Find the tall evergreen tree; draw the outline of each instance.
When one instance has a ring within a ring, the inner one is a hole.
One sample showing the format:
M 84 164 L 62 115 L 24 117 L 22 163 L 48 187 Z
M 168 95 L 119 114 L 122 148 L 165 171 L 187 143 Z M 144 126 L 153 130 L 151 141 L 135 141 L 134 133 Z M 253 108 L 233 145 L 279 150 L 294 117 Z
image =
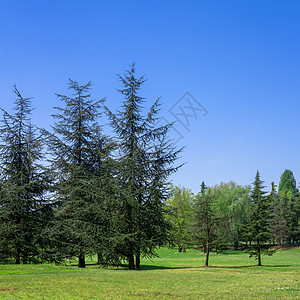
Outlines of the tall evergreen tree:
M 261 259 L 261 255 L 273 255 L 274 251 L 269 250 L 269 246 L 265 243 L 270 240 L 270 228 L 269 224 L 270 214 L 268 197 L 265 196 L 266 192 L 264 190 L 263 182 L 260 178 L 260 174 L 258 170 L 253 184 L 252 197 L 252 208 L 251 213 L 250 220 L 247 226 L 247 232 L 249 239 L 255 242 L 250 245 L 248 250 L 250 257 L 254 257 L 258 262 L 258 266 L 262 266 Z
M 54 133 L 50 139 L 50 147 L 52 151 L 53 157 L 52 163 L 57 175 L 56 190 L 60 205 L 56 215 L 57 219 L 54 235 L 61 243 L 60 249 L 67 254 L 78 256 L 78 267 L 85 267 L 85 255 L 91 250 L 90 245 L 94 244 L 89 229 L 91 228 L 92 218 L 99 219 L 100 215 L 96 215 L 91 213 L 95 207 L 99 214 L 101 210 L 99 205 L 103 204 L 103 194 L 100 193 L 99 181 L 95 180 L 96 175 L 101 169 L 101 155 L 105 143 L 105 139 L 101 137 L 99 125 L 97 123 L 97 119 L 100 115 L 100 110 L 103 100 L 96 101 L 92 99 L 90 94 L 91 82 L 81 85 L 77 82 L 70 79 L 68 84 L 69 88 L 73 93 L 71 97 L 64 95 L 57 94 L 58 98 L 65 103 L 65 107 L 56 107 L 58 113 L 53 116 L 57 121 L 53 127 Z
M 196 196 L 195 203 L 194 211 L 191 224 L 191 236 L 193 241 L 198 245 L 202 245 L 205 250 L 206 254 L 205 267 L 208 267 L 209 259 L 209 254 L 212 247 L 218 240 L 218 229 L 220 217 L 215 213 L 214 206 L 215 196 L 213 191 L 205 186 L 204 182 L 202 182 L 201 187 L 201 192 Z
M 24 98 L 15 85 L 13 91 L 17 97 L 15 101 L 15 114 L 10 114 L 4 110 L 4 112 L 0 134 L 1 141 L 0 148 L 0 155 L 2 179 L 2 188 L 0 200 L 0 249 L 10 257 L 14 258 L 16 264 L 25 263 L 29 261 L 37 261 L 40 250 L 44 245 L 41 244 L 41 232 L 42 228 L 45 223 L 45 217 L 49 211 L 49 203 L 46 198 L 46 193 L 50 183 L 49 175 L 46 168 L 40 163 L 43 158 L 43 152 L 42 152 L 44 141 L 43 137 L 37 133 L 37 129 L 31 123 L 31 114 L 32 110 L 30 98 Z
M 169 175 L 178 169 L 172 166 L 180 151 L 176 151 L 167 140 L 166 136 L 171 125 L 155 128 L 154 124 L 157 119 L 157 115 L 159 111 L 159 100 L 155 102 L 146 116 L 143 116 L 143 107 L 144 99 L 139 94 L 139 90 L 145 81 L 144 77 L 137 78 L 134 63 L 130 69 L 126 71 L 124 76 L 118 76 L 124 87 L 118 91 L 125 97 L 122 107 L 123 110 L 114 115 L 108 108 L 107 111 L 119 142 L 120 150 L 119 160 L 120 180 L 122 194 L 121 198 L 124 208 L 124 219 L 126 220 L 122 227 L 122 240 L 126 241 L 123 247 L 123 253 L 126 252 L 126 258 L 129 264 L 129 269 L 140 269 L 140 256 L 142 255 L 150 257 L 154 255 L 153 249 L 165 238 L 166 232 L 166 225 L 163 215 L 163 202 L 166 198 L 167 188 L 166 182 Z M 148 228 L 152 228 L 151 232 Z

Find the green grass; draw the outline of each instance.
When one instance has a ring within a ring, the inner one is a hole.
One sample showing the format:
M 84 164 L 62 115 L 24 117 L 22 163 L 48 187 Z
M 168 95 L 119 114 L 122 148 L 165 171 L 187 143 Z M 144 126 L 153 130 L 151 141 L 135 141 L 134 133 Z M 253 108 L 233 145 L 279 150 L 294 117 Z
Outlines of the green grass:
M 0 299 L 129 299 L 135 298 L 152 299 L 170 299 L 174 298 L 197 299 L 300 299 L 300 248 L 288 250 L 279 250 L 271 257 L 262 257 L 264 266 L 260 267 L 255 266 L 255 262 L 246 254 L 239 252 L 227 252 L 217 255 L 211 253 L 210 260 L 211 267 L 207 268 L 203 267 L 205 256 L 198 250 L 189 250 L 185 253 L 179 253 L 175 250 L 163 249 L 158 250 L 160 257 L 152 261 L 143 260 L 143 271 L 130 271 L 122 269 L 102 269 L 92 265 L 83 270 L 73 266 L 58 266 L 45 264 L 41 265 L 0 265 Z

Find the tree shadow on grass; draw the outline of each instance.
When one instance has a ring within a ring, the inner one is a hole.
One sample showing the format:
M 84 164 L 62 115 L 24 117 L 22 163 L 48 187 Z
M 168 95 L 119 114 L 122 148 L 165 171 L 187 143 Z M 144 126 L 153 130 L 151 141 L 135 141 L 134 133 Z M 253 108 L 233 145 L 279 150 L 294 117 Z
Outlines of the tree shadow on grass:
M 264 268 L 277 268 L 288 267 L 292 267 L 292 265 L 266 265 L 258 266 L 257 264 L 255 265 L 250 265 L 234 266 L 209 266 L 209 268 L 213 268 L 228 269 L 239 269 L 255 267 Z
M 153 265 L 144 265 L 146 266 L 142 266 L 142 270 L 164 270 L 169 269 L 167 270 L 186 269 L 233 269 L 240 269 L 257 267 L 260 268 L 279 268 L 294 267 L 291 265 L 266 265 L 260 266 L 254 265 L 226 266 L 219 266 L 213 265 L 206 267 L 204 265 L 194 266 L 179 266 L 169 267 Z
M 227 266 L 222 266 L 210 265 L 207 267 L 203 266 L 205 265 L 193 266 L 169 266 L 171 267 L 156 265 L 142 265 L 141 267 L 141 271 L 160 270 L 169 270 L 190 269 L 240 269 L 257 267 L 262 268 L 279 268 L 294 267 L 291 265 L 262 265 L 264 266 L 253 265 Z M 105 266 L 94 263 L 89 263 L 91 264 L 86 264 L 87 268 L 89 266 L 98 266 L 100 270 L 101 269 L 118 270 L 128 270 L 128 265 L 125 264 L 121 266 Z M 69 267 L 78 267 L 78 265 L 76 264 L 70 264 L 65 266 Z
M 142 270 L 165 270 L 169 269 L 167 270 L 174 269 L 183 269 L 187 267 L 170 267 L 155 265 L 143 265 L 141 266 Z

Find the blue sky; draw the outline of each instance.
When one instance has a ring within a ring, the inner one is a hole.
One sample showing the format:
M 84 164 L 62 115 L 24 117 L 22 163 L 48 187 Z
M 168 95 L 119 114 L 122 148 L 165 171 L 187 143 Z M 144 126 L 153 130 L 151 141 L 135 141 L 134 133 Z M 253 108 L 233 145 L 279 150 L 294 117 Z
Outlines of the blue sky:
M 94 84 L 93 94 L 95 98 L 107 97 L 107 104 L 113 111 L 120 107 L 122 99 L 115 89 L 120 87 L 116 74 L 124 71 L 132 61 L 136 61 L 137 71 L 141 74 L 147 74 L 148 79 L 142 91 L 148 108 L 157 97 L 162 97 L 162 117 L 173 122 L 174 117 L 169 110 L 188 91 L 209 113 L 205 116 L 198 110 L 197 119 L 190 118 L 189 131 L 177 121 L 176 128 L 183 137 L 177 144 L 186 147 L 180 160 L 187 163 L 172 178 L 175 184 L 181 184 L 198 192 L 203 179 L 209 186 L 224 181 L 234 180 L 241 185 L 253 183 L 256 170 L 260 170 L 262 178 L 269 187 L 271 181 L 278 182 L 282 172 L 287 168 L 292 169 L 298 183 L 300 179 L 299 109 L 300 105 L 300 1 L 294 1 L 102 1 L 0 1 L 0 106 L 10 111 L 14 97 L 11 86 L 16 83 L 23 96 L 33 96 L 34 121 L 37 125 L 49 128 L 52 122 L 50 115 L 54 112 L 53 107 L 60 104 L 54 93 L 65 93 L 68 77 L 83 83 L 91 80 Z

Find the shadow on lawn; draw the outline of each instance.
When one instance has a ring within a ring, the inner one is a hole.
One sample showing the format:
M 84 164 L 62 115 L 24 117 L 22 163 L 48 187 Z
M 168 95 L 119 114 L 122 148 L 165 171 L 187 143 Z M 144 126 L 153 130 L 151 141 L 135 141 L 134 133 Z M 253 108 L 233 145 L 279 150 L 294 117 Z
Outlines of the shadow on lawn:
M 208 267 L 203 266 L 205 265 L 193 266 L 180 266 L 168 267 L 156 265 L 142 265 L 142 271 L 159 270 L 169 270 L 198 269 L 245 269 L 254 267 L 263 268 L 277 268 L 292 267 L 292 265 L 264 265 L 260 267 L 256 265 L 233 266 L 217 266 L 213 265 Z M 117 270 L 127 270 L 126 266 L 123 267 L 125 268 L 120 268 Z
M 260 266 L 256 265 L 244 265 L 242 266 L 209 266 L 209 268 L 216 268 L 227 269 L 225 268 L 232 269 L 240 269 L 253 267 L 266 268 L 275 268 L 290 267 L 294 267 L 291 265 L 264 265 Z
M 193 266 L 180 266 L 168 267 L 153 265 L 144 265 L 146 266 L 142 266 L 142 270 L 162 270 L 167 269 L 171 270 L 182 269 L 211 269 L 209 268 L 215 269 L 213 268 L 220 269 L 241 269 L 254 267 L 265 268 L 277 268 L 294 267 L 291 265 L 264 265 L 260 267 L 256 265 L 251 265 L 231 266 L 217 266 L 213 265 L 208 267 L 203 266 L 205 265 Z
M 125 264 L 121 266 L 107 266 L 101 265 L 94 263 L 88 263 L 87 262 L 86 267 L 93 266 L 97 266 L 100 268 L 104 269 L 123 270 L 128 270 L 128 265 Z M 142 270 L 148 270 L 173 269 L 185 269 L 190 267 L 168 267 L 156 265 L 143 265 L 141 266 Z M 76 264 L 67 264 L 66 267 L 78 267 L 78 265 Z
M 195 268 L 199 268 L 197 267 L 184 266 L 180 267 L 170 267 L 155 265 L 142 265 L 141 267 L 141 271 L 152 270 L 161 270 L 180 269 L 184 269 Z M 128 270 L 128 265 L 124 264 L 123 266 L 103 266 L 98 264 L 92 263 L 88 264 L 87 262 L 86 267 L 93 266 L 97 266 L 101 269 L 120 270 Z M 78 267 L 78 265 L 76 264 L 67 264 L 66 267 Z
M 203 265 L 195 266 L 176 266 L 170 267 L 155 265 L 141 265 L 142 271 L 153 270 L 166 270 L 187 269 L 211 269 L 209 268 L 216 269 L 240 269 L 256 267 L 263 268 L 275 268 L 294 267 L 291 265 L 264 265 L 260 267 L 256 265 L 252 265 L 230 266 L 221 266 L 211 265 L 207 267 Z M 103 269 L 120 270 L 128 270 L 128 265 L 118 266 L 102 266 L 98 264 L 92 263 L 88 264 L 86 264 L 87 268 L 89 266 L 98 266 L 98 267 Z M 77 267 L 77 264 L 69 264 L 65 266 L 73 267 Z

